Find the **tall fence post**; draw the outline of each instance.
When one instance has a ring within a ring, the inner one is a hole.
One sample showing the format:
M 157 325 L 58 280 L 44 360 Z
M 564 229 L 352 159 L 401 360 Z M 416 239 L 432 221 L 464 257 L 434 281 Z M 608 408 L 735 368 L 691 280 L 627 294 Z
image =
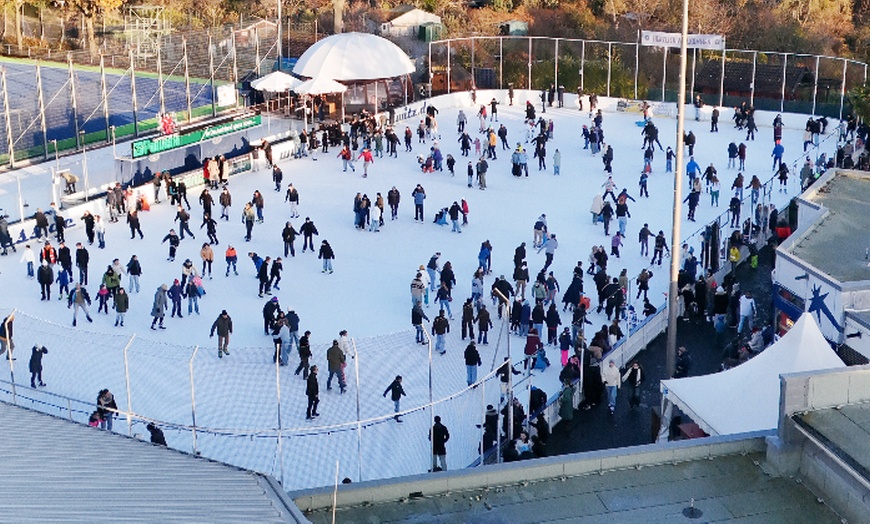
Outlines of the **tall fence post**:
M 479 439 L 480 458 L 479 463 L 480 467 L 484 465 L 484 438 L 486 418 L 486 380 L 484 379 L 481 383 L 481 408 L 483 416 L 480 426 Z M 495 432 L 498 439 L 498 427 Z
M 101 61 L 99 62 L 101 82 L 101 87 L 102 105 L 104 116 L 104 120 L 106 131 L 106 137 L 107 143 L 111 142 L 110 123 L 110 115 L 108 103 L 108 97 L 105 67 L 105 62 L 103 53 L 101 51 L 99 59 Z
M 12 346 L 13 342 L 11 334 L 8 338 L 7 351 L 7 360 L 9 364 L 10 372 L 10 378 L 12 393 L 12 403 L 17 405 L 17 395 L 14 374 L 14 359 L 12 354 L 13 350 Z M 13 309 L 12 313 L 9 314 L 5 320 L 6 324 L 4 327 L 5 333 L 11 333 L 10 326 L 11 323 L 14 319 L 14 315 L 17 310 Z M 2 74 L 3 86 L 5 95 L 6 73 L 6 68 L 2 67 L 0 70 L 0 74 Z
M 138 105 L 136 87 L 135 62 L 133 51 L 131 50 L 129 54 L 131 78 L 131 94 L 133 117 L 134 133 L 134 137 L 139 137 Z
M 754 106 L 754 98 L 756 87 L 756 82 L 757 60 L 757 51 L 754 51 L 753 54 L 752 71 L 752 75 L 750 87 L 750 106 Z
M 447 60 L 446 65 L 447 93 L 449 94 L 451 91 L 451 55 L 450 57 L 451 49 L 450 42 L 448 39 L 447 46 Z M 431 91 L 430 94 L 431 97 Z
M 528 58 L 527 69 L 528 67 L 527 89 L 530 90 L 532 89 L 532 64 L 533 58 L 532 51 L 533 53 L 532 44 L 532 39 L 530 36 L 528 39 Z
M 215 83 L 214 58 L 214 49 L 212 43 L 212 37 L 209 33 L 208 43 L 209 69 L 209 77 L 211 93 L 212 111 L 212 117 L 216 116 L 217 112 L 216 100 Z M 259 76 L 259 40 L 257 37 L 257 73 Z
M 44 96 L 40 62 L 36 61 L 36 78 L 37 86 L 38 108 L 40 119 L 40 123 L 43 141 L 44 151 L 44 159 L 48 161 L 48 156 L 49 152 L 48 148 L 47 131 L 47 126 L 45 112 Z
M 359 353 L 354 339 L 351 339 L 354 351 L 356 390 L 356 406 L 357 428 L 358 440 L 357 438 L 358 466 L 358 475 L 359 481 L 363 481 L 362 454 L 362 448 L 361 444 L 362 436 L 361 418 L 360 399 L 360 392 L 361 388 L 359 370 Z
M 2 78 L 3 101 L 4 107 L 4 115 L 6 131 L 6 136 L 10 167 L 15 168 L 14 149 L 14 142 L 13 138 L 11 117 L 8 99 L 7 76 L 6 78 L 7 70 L 5 66 L 0 68 L 0 78 Z M 19 199 L 21 195 L 19 190 Z
M 692 64 L 692 69 L 690 83 L 690 92 L 694 98 L 695 88 L 695 84 L 696 66 L 698 49 L 693 47 Z
M 606 96 L 610 98 L 611 92 L 611 86 L 612 64 L 612 42 L 608 42 L 607 72 L 607 79 Z
M 165 99 L 164 84 L 162 64 L 162 54 L 161 47 L 159 44 L 157 47 L 157 62 L 158 86 L 158 90 L 160 107 L 160 111 L 161 115 L 166 114 L 165 103 Z
M 192 433 L 192 443 L 194 455 L 198 455 L 198 448 L 196 428 L 196 399 L 195 390 L 194 367 L 194 361 L 199 348 L 198 344 L 194 349 L 193 353 L 189 361 L 189 368 L 191 403 Z
M 238 70 L 237 53 L 236 32 L 233 30 L 231 43 L 232 47 L 232 79 L 235 96 L 236 108 L 238 108 L 240 100 L 239 91 L 239 77 Z
M 255 39 L 255 71 L 258 78 L 261 74 L 261 61 L 260 44 L 259 33 L 256 27 L 254 31 Z M 211 34 L 209 36 L 210 60 L 211 58 Z
M 559 61 L 559 38 L 556 37 L 554 47 L 554 84 L 558 90 L 559 80 L 558 75 L 559 69 L 558 65 Z
M 635 43 L 635 57 L 634 80 L 633 78 L 634 86 L 634 99 L 638 101 L 638 87 L 639 65 L 640 31 L 638 30 L 637 36 L 637 40 Z
M 503 77 L 503 38 L 499 36 L 499 88 L 504 90 Z M 866 68 L 865 70 L 865 81 L 866 79 Z
M 476 82 L 475 67 L 476 69 L 475 52 L 475 47 L 476 37 L 471 37 L 471 66 L 472 86 L 477 87 Z
M 185 84 L 186 108 L 188 124 L 192 119 L 192 107 L 189 72 L 189 63 L 187 51 L 187 41 L 186 37 L 182 37 L 182 57 L 184 70 Z
M 280 483 L 284 485 L 283 446 L 281 409 L 282 405 L 281 398 L 281 392 L 280 369 L 281 361 L 279 347 L 280 349 L 280 344 L 276 348 L 275 368 L 276 376 L 276 392 L 277 414 L 277 454 L 279 462 L 279 473 Z
M 784 103 L 786 95 L 787 68 L 787 61 L 788 53 L 783 53 L 783 67 L 782 74 L 781 97 L 780 112 L 784 112 Z
M 586 44 L 586 40 L 583 40 L 581 46 L 581 56 L 580 73 L 580 85 L 581 91 L 585 91 L 585 58 Z
M 71 109 L 72 109 L 74 125 L 74 131 L 76 139 L 76 149 L 80 148 L 82 144 L 80 140 L 80 132 L 78 120 L 76 86 L 75 77 L 73 65 L 72 54 L 69 52 L 67 56 L 68 60 L 68 65 L 70 88 Z
M 725 39 L 723 36 L 723 45 L 721 61 L 720 83 L 719 106 L 723 106 L 724 102 L 724 92 L 726 64 L 727 59 L 726 52 L 726 48 Z M 681 102 L 685 104 L 685 101 Z
M 842 82 L 841 87 L 840 105 L 839 112 L 839 119 L 842 120 L 843 116 L 843 112 L 845 95 L 846 85 L 847 65 L 847 61 L 844 57 L 843 62 Z M 6 91 L 4 86 L 4 97 Z
M 820 61 L 820 58 L 817 54 L 814 75 L 813 98 L 812 110 L 812 114 L 815 115 L 816 113 L 817 98 L 818 86 L 818 81 Z
M 124 368 L 126 385 L 127 395 L 127 405 L 126 416 L 128 427 L 128 436 L 132 436 L 132 409 L 131 388 L 129 370 L 128 351 L 136 337 L 135 333 L 125 346 L 123 351 L 124 359 Z
M 667 64 L 668 48 L 663 46 L 663 59 L 662 82 L 662 88 L 661 101 L 665 102 L 666 83 L 667 69 Z

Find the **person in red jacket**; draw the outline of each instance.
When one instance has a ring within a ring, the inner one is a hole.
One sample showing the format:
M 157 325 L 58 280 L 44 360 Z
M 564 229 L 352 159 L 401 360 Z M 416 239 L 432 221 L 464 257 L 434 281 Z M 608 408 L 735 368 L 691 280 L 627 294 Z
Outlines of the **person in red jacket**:
M 536 328 L 531 328 L 528 334 L 524 350 L 526 357 L 524 364 L 524 369 L 528 369 L 529 363 L 537 354 L 539 349 L 544 348 Z

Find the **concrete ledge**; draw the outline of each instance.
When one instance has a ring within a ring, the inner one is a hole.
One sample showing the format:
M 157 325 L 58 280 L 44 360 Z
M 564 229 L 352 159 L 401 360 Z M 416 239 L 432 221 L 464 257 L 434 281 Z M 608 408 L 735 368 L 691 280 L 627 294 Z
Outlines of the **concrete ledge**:
M 766 448 L 765 438 L 774 434 L 770 431 L 765 431 L 655 444 L 626 448 L 566 455 L 431 474 L 418 475 L 386 480 L 378 480 L 339 486 L 336 503 L 341 507 L 397 501 L 415 494 L 431 496 L 452 492 L 474 490 L 521 483 L 555 479 L 616 470 L 696 460 L 712 457 L 742 453 L 764 452 Z M 333 500 L 333 487 L 324 487 L 294 492 L 288 494 L 303 512 L 331 507 Z

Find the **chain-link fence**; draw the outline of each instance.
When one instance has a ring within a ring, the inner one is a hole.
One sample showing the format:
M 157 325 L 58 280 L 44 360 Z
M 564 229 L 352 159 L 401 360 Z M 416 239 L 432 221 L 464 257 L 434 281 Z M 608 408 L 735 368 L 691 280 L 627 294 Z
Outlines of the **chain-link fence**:
M 539 90 L 562 85 L 568 93 L 578 91 L 616 97 L 676 102 L 679 82 L 679 51 L 671 49 L 643 46 L 637 43 L 542 37 L 505 36 L 501 37 L 473 37 L 430 42 L 429 55 L 432 93 L 437 95 L 466 89 L 506 89 L 511 85 L 517 89 Z M 803 113 L 840 118 L 849 112 L 846 94 L 852 88 L 866 83 L 868 71 L 866 63 L 844 58 L 807 54 L 728 49 L 723 51 L 689 50 L 687 103 L 699 93 L 706 103 L 733 107 L 747 101 L 757 109 Z
M 332 484 L 338 462 L 340 477 L 357 481 L 423 473 L 433 468 L 429 432 L 436 414 L 450 430 L 447 459 L 450 470 L 481 462 L 483 427 L 487 405 L 499 406 L 504 399 L 494 367 L 506 356 L 507 324 L 499 322 L 491 334 L 491 345 L 478 345 L 483 364 L 476 382 L 469 387 L 462 352 L 467 342 L 448 334 L 447 347 L 453 359 L 432 352 L 433 346 L 414 343 L 414 333 L 406 332 L 351 340 L 341 378 L 331 377 L 325 357 L 329 345 L 313 344 L 311 363 L 319 367 L 320 403 L 316 420 L 306 419 L 307 397 L 303 372 L 295 373 L 299 359 L 294 348 L 288 368 L 273 362 L 274 349 L 269 341 L 258 347 L 230 347 L 230 355 L 217 359 L 214 346 L 188 346 L 148 340 L 132 335 L 88 332 L 84 313 L 78 312 L 78 329 L 16 311 L 14 323 L 15 360 L 8 361 L 10 377 L 0 381 L 0 399 L 85 424 L 96 409 L 97 393 L 106 387 L 113 393 L 117 408 L 113 430 L 147 440 L 146 424 L 151 422 L 163 429 L 169 447 L 276 476 L 288 490 Z M 33 345 L 50 349 L 44 360 L 46 388 L 30 388 L 27 360 Z M 398 413 L 386 387 L 399 374 L 407 396 L 401 398 Z M 518 384 L 517 396 L 527 407 L 527 385 Z
M 162 37 L 154 53 L 92 55 L 83 51 L 64 53 L 43 49 L 32 49 L 28 59 L 4 59 L 1 63 L 5 79 L 0 87 L 0 112 L 4 116 L 6 140 L 0 140 L 0 164 L 31 158 L 48 159 L 65 151 L 76 150 L 87 144 L 109 143 L 116 139 L 138 135 L 157 129 L 159 114 L 170 113 L 181 123 L 235 109 L 245 102 L 239 98 L 240 88 L 253 79 L 272 70 L 278 56 L 277 30 L 274 24 L 255 24 L 245 26 L 233 25 L 209 30 L 170 34 Z

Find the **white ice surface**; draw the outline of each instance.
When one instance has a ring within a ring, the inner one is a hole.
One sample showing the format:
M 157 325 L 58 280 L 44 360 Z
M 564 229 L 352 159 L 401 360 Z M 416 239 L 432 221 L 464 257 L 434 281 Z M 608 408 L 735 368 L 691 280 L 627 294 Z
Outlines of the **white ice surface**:
M 321 234 L 314 240 L 328 239 L 335 251 L 334 274 L 324 275 L 315 254 L 301 252 L 300 237 L 295 258 L 285 259 L 281 290 L 275 292 L 285 310 L 292 307 L 301 317 L 300 331 L 311 330 L 315 363 L 321 367 L 321 414 L 316 426 L 349 424 L 325 433 L 304 420 L 304 382 L 290 373 L 299 360 L 293 351 L 291 366 L 281 372 L 281 413 L 283 469 L 276 459 L 277 391 L 269 337 L 264 336 L 254 268 L 246 252 L 282 256 L 281 230 L 290 213 L 267 170 L 235 177 L 229 183 L 234 199 L 230 222 L 219 222 L 214 279 L 205 281 L 207 295 L 200 300 L 201 315 L 188 316 L 186 300 L 183 319 L 166 319 L 166 331 L 149 330 L 153 291 L 179 277 L 185 257 L 200 266 L 199 250 L 207 236 L 200 226 L 199 188 L 189 188 L 195 238 L 183 240 L 174 264 L 166 260 L 168 248 L 159 242 L 173 225 L 174 210 L 164 202 L 141 215 L 145 240 L 130 240 L 125 223 L 108 224 L 106 250 L 91 246 L 90 293 L 95 300 L 100 276 L 115 257 L 125 263 L 136 253 L 143 264 L 142 293 L 132 294 L 125 328 L 113 328 L 114 317 L 92 312 L 95 322 L 73 328 L 65 301 L 40 302 L 37 282 L 28 280 L 19 253 L 0 258 L 0 306 L 5 313 L 16 307 L 17 381 L 28 396 L 66 407 L 66 402 L 27 389 L 26 365 L 31 344 L 45 344 L 51 352 L 44 358 L 46 391 L 91 402 L 103 386 L 112 389 L 122 410 L 129 407 L 122 349 L 136 335 L 129 349 L 130 406 L 139 416 L 191 426 L 191 391 L 189 363 L 194 347 L 200 348 L 193 362 L 197 426 L 226 431 L 197 431 L 197 446 L 204 456 L 282 476 L 287 490 L 331 484 L 338 459 L 342 477 L 369 479 L 423 472 L 429 465 L 426 436 L 430 418 L 429 410 L 408 415 L 401 427 L 390 420 L 362 428 L 358 448 L 355 364 L 349 358 L 347 395 L 326 390 L 325 350 L 343 328 L 355 339 L 360 354 L 360 416 L 363 420 L 392 414 L 392 402 L 379 396 L 397 373 L 405 376 L 403 410 L 429 403 L 427 348 L 412 343 L 409 285 L 418 266 L 439 250 L 442 262 L 452 261 L 457 278 L 447 355 L 433 357 L 433 399 L 442 399 L 465 388 L 464 344 L 459 338 L 461 305 L 469 294 L 481 242 L 488 239 L 493 245 L 493 273 L 484 281 L 487 293 L 495 275 L 512 276 L 514 247 L 525 240 L 531 274 L 542 267 L 545 255 L 531 248 L 533 222 L 543 212 L 560 243 L 551 268 L 565 290 L 578 259 L 586 265 L 592 244 L 611 245 L 601 226 L 591 224 L 589 206 L 606 179 L 601 160 L 581 148 L 580 127 L 591 120 L 573 107 L 547 109 L 546 117 L 555 119 L 555 138 L 547 145 L 548 171 L 539 171 L 528 144 L 530 178 L 516 179 L 509 174 L 510 151 L 498 150 L 498 160 L 490 162 L 486 191 L 466 188 L 465 159 L 459 155 L 455 123 L 458 109 L 438 102 L 442 152 L 457 157 L 456 176 L 445 173 L 421 174 L 415 155 L 429 151 L 414 138 L 414 153 L 404 153 L 400 143 L 398 159 L 376 159 L 368 177 L 342 171 L 336 148 L 317 158 L 281 162 L 285 186 L 291 181 L 301 194 L 300 214 L 312 217 Z M 658 149 L 649 183 L 650 198 L 629 204 L 631 213 L 622 258 L 608 264 L 613 275 L 625 266 L 632 278 L 650 261 L 639 256 L 637 233 L 644 222 L 670 236 L 674 176 L 665 173 L 665 156 Z M 492 380 L 482 387 L 436 407 L 452 433 L 447 453 L 451 468 L 467 466 L 476 456 L 484 405 L 498 402 L 497 385 Z M 746 138 L 730 124 L 731 111 L 724 109 L 718 134 L 709 134 L 709 122 L 686 121 L 697 136 L 696 159 L 702 167 L 714 162 L 722 185 L 719 208 L 711 208 L 708 194 L 702 196 L 695 223 L 683 222 L 684 238 L 727 209 L 731 182 L 738 171 L 725 169 L 727 143 Z M 639 114 L 604 111 L 605 138 L 615 149 L 614 180 L 636 198 L 642 158 Z M 379 234 L 353 229 L 352 199 L 357 192 L 385 196 L 394 184 L 403 194 L 397 221 L 387 219 Z M 755 173 L 765 182 L 771 177 L 772 115 L 759 114 L 757 140 L 748 143 L 746 181 Z M 464 197 L 470 205 L 469 224 L 460 235 L 431 223 L 436 210 Z M 223 308 L 235 319 L 230 356 L 218 361 L 208 328 Z M 256 188 L 265 196 L 265 224 L 256 224 L 250 244 L 243 241 L 242 206 Z M 522 104 L 500 106 L 499 119 L 508 127 L 510 145 L 524 139 Z M 484 376 L 507 352 L 496 322 L 488 347 L 482 347 Z M 558 391 L 558 350 L 548 353 L 554 366 L 532 380 L 552 396 Z M 50 163 L 21 170 L 24 188 L 46 188 Z M 789 164 L 801 157 L 802 128 L 786 128 L 784 143 Z M 418 182 L 426 188 L 426 222 L 414 224 L 411 191 Z M 649 297 L 657 306 L 664 303 L 667 268 L 655 268 Z M 229 242 L 239 250 L 239 276 L 224 277 L 223 251 Z M 189 452 L 194 447 L 191 432 L 166 428 L 170 445 Z M 111 148 L 87 153 L 91 170 L 112 169 Z M 663 145 L 674 145 L 676 120 L 656 117 Z M 28 194 L 29 214 L 50 202 L 45 189 Z M 67 246 L 85 239 L 83 226 L 67 231 Z M 562 151 L 561 176 L 553 176 L 551 162 L 556 147 Z M 473 108 L 465 107 L 472 138 L 478 127 Z M 607 319 L 593 312 L 589 329 L 598 329 Z M 790 197 L 799 190 L 795 171 L 788 185 Z M 774 191 L 774 201 L 783 206 L 789 196 Z M 521 353 L 523 340 L 513 338 L 514 355 Z M 0 178 L 8 190 L 16 172 Z M 133 424 L 133 433 L 148 435 L 141 424 Z M 116 431 L 127 432 L 126 421 L 116 421 Z M 24 402 L 66 416 L 64 411 Z M 563 325 L 570 325 L 570 313 L 562 313 Z M 77 220 L 82 210 L 64 212 Z M 408 125 L 416 129 L 416 118 L 401 122 Z M 595 285 L 587 274 L 586 291 Z M 91 406 L 71 405 L 89 413 Z M 831 155 L 833 139 L 824 148 Z

